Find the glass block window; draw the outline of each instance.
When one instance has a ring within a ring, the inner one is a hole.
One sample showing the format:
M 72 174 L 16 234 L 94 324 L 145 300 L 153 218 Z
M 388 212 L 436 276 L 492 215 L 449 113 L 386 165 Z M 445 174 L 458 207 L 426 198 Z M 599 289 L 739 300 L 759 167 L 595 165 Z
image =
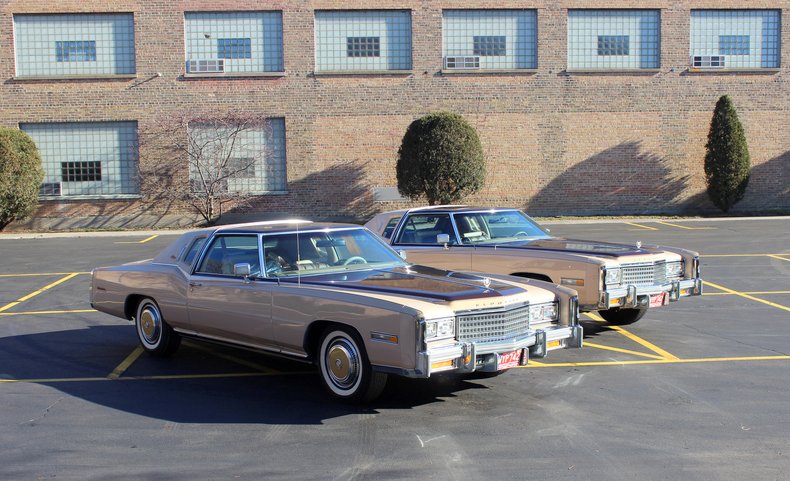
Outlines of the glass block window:
M 17 73 L 18 77 L 68 77 L 135 74 L 135 51 L 134 20 L 132 14 L 89 14 L 21 15 L 14 15 L 14 33 Z
M 692 66 L 707 64 L 711 57 L 716 57 L 716 68 L 739 69 L 764 68 L 780 68 L 780 12 L 776 10 L 691 10 L 690 54 Z
M 59 62 L 82 61 L 96 61 L 96 41 L 58 41 L 56 44 L 56 61 Z
M 444 66 L 447 70 L 460 69 L 537 69 L 537 14 L 535 10 L 443 10 L 443 44 Z
M 381 57 L 380 44 L 380 37 L 347 37 L 347 57 Z
M 48 123 L 20 124 L 20 128 L 31 136 L 39 149 L 45 173 L 45 177 L 41 192 L 42 196 L 52 195 L 73 196 L 85 195 L 90 196 L 138 195 L 138 161 L 137 122 L 93 122 L 91 123 Z
M 285 122 L 283 118 L 271 118 L 261 125 L 245 125 L 233 126 L 224 124 L 196 123 L 189 125 L 189 140 L 190 146 L 189 169 L 191 190 L 196 193 L 205 192 L 204 182 L 215 183 L 219 192 L 242 193 L 260 193 L 286 190 Z
M 284 72 L 282 12 L 275 12 L 206 12 L 185 14 L 186 66 L 188 73 L 251 73 Z
M 598 56 L 617 55 L 629 55 L 629 36 L 622 36 L 600 35 L 598 37 Z
M 568 10 L 568 70 L 611 70 L 648 69 L 660 67 L 660 10 Z
M 367 71 L 410 70 L 412 65 L 411 15 L 410 11 L 315 11 L 316 45 L 316 71 Z

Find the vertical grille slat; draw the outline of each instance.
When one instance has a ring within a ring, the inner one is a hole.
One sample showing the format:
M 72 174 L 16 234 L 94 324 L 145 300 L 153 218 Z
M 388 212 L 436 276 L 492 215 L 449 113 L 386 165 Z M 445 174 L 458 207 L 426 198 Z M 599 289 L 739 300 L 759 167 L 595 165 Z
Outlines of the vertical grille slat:
M 530 306 L 526 305 L 502 311 L 467 314 L 459 314 L 459 340 L 466 342 L 491 342 L 504 341 L 526 336 L 531 329 L 530 314 Z M 541 323 L 540 327 L 548 327 L 552 323 Z
M 627 285 L 663 285 L 667 282 L 665 261 L 658 261 L 658 262 L 646 264 L 626 264 L 622 266 L 622 284 Z

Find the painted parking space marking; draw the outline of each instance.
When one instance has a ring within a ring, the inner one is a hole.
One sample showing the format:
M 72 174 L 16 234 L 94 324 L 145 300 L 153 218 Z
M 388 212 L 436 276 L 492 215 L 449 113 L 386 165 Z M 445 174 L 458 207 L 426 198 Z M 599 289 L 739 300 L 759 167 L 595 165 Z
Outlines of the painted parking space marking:
M 753 295 L 777 295 L 790 294 L 790 291 L 755 291 L 753 292 L 742 292 L 742 294 Z M 731 292 L 708 292 L 701 294 L 704 296 L 725 296 L 736 295 L 735 293 Z
M 42 384 L 71 382 L 124 381 L 176 380 L 187 379 L 215 379 L 249 377 L 281 376 L 314 374 L 314 371 L 294 371 L 290 372 L 243 372 L 229 373 L 195 374 L 159 375 L 149 376 L 126 376 L 115 379 L 111 379 L 108 377 L 89 377 L 55 378 L 19 379 L 0 379 L 0 384 L 27 383 Z
M 666 358 L 657 355 L 644 353 L 636 351 L 608 346 L 590 342 L 584 341 L 584 348 L 590 347 L 598 349 L 628 354 L 641 357 L 645 357 L 653 359 L 664 359 Z
M 641 224 L 629 222 L 622 222 L 625 224 L 648 230 L 652 230 L 656 231 L 659 230 L 658 228 L 647 226 Z
M 607 325 L 606 328 L 617 332 L 631 340 L 652 351 L 663 359 L 667 359 L 674 360 L 678 359 L 676 356 L 646 340 L 626 330 L 619 326 Z M 596 321 L 605 323 L 606 321 L 595 313 L 585 313 L 586 316 Z
M 117 241 L 113 243 L 115 244 L 143 244 L 148 242 L 158 237 L 160 235 L 153 235 L 145 239 L 138 241 Z
M 0 312 L 0 317 L 5 316 L 12 316 L 35 315 L 44 315 L 61 314 L 84 313 L 90 313 L 99 312 L 94 309 L 77 309 L 75 310 L 67 310 L 33 311 L 11 312 Z
M 784 261 L 790 262 L 790 258 L 787 258 L 788 255 L 787 254 L 781 255 L 769 254 L 768 257 Z
M 41 288 L 18 299 L 1 307 L 0 308 L 0 313 L 7 310 L 12 308 L 19 304 L 36 296 L 50 289 L 79 275 L 79 273 L 70 273 L 64 277 Z
M 656 223 L 664 225 L 678 228 L 688 230 L 714 230 L 717 228 L 713 227 L 690 227 L 672 223 L 661 221 L 655 221 Z
M 537 368 L 560 367 L 601 366 L 617 366 L 638 365 L 661 364 L 681 364 L 704 363 L 727 362 L 744 362 L 767 361 L 785 361 L 790 360 L 790 355 L 776 355 L 774 356 L 727 357 L 711 358 L 663 359 L 658 359 L 654 360 L 650 359 L 627 361 L 599 361 L 579 362 L 557 363 L 545 363 L 539 364 L 533 363 L 523 366 L 517 366 L 517 368 Z
M 779 304 L 755 297 L 751 295 L 741 292 L 736 291 L 728 288 L 711 282 L 707 280 L 704 280 L 704 284 L 720 290 L 726 293 L 734 295 L 748 299 L 758 302 L 780 309 L 790 312 L 790 307 Z
M 47 273 L 8 273 L 0 274 L 0 278 L 7 277 L 31 277 L 50 276 L 65 275 L 72 274 L 79 275 L 90 274 L 90 272 L 51 272 Z
M 144 349 L 140 346 L 138 346 L 106 377 L 109 379 L 119 379 L 124 372 L 135 362 L 144 351 Z

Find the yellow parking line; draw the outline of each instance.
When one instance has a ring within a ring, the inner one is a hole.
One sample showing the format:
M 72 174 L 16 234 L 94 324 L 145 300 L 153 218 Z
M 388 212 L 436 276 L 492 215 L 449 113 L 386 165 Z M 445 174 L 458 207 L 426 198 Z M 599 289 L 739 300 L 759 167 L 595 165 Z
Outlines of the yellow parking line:
M 118 379 L 139 357 L 144 351 L 144 350 L 141 346 L 137 346 L 107 377 L 109 379 Z
M 50 289 L 78 275 L 78 273 L 70 273 L 70 274 L 29 294 L 20 298 L 13 302 L 9 303 L 2 307 L 0 307 L 0 312 L 7 310 L 31 298 L 40 294 L 45 291 Z
M 141 244 L 146 243 L 158 237 L 160 235 L 153 235 L 149 237 L 140 241 L 117 241 L 113 243 L 115 244 Z
M 50 273 L 21 273 L 17 274 L 13 273 L 0 274 L 0 277 L 30 277 L 37 276 L 35 277 L 46 276 L 52 276 L 61 275 L 74 274 L 79 275 L 90 274 L 90 272 L 78 272 L 74 273 L 64 272 L 52 272 Z
M 143 240 L 139 241 L 139 243 L 146 243 L 158 237 L 160 235 L 153 235 Z
M 655 355 L 624 349 L 588 342 L 584 342 L 584 347 L 591 347 L 599 349 L 606 350 L 628 354 L 633 355 L 645 357 L 653 359 L 664 359 L 663 357 Z
M 691 227 L 660 221 L 654 221 L 659 224 L 660 224 L 674 227 L 689 230 L 713 230 L 717 228 L 712 227 Z
M 87 313 L 98 312 L 93 309 L 80 309 L 78 310 L 62 310 L 40 311 L 9 312 L 1 312 L 0 316 L 8 316 L 31 315 L 43 315 L 58 314 L 81 313 Z
M 707 280 L 704 280 L 704 284 L 726 292 L 732 294 L 748 299 L 752 300 L 774 307 L 787 311 L 790 311 L 790 307 L 785 306 L 765 300 L 740 292 L 718 285 L 711 282 Z
M 768 257 L 785 261 L 790 262 L 790 259 L 782 257 L 781 255 L 777 255 L 769 254 Z
M 752 254 L 746 253 L 748 254 L 700 254 L 701 257 L 757 257 L 769 257 L 775 254 Z
M 645 347 L 665 359 L 670 359 L 674 360 L 678 359 L 676 356 L 640 337 L 618 326 L 612 325 L 608 325 L 607 328 L 618 332 L 633 341 Z M 607 322 L 596 314 L 590 313 L 584 313 L 590 318 L 600 322 Z
M 603 366 L 620 366 L 633 365 L 656 364 L 677 364 L 700 363 L 727 362 L 761 361 L 784 360 L 790 360 L 790 356 L 781 355 L 775 356 L 732 357 L 712 358 L 667 359 L 653 360 L 648 359 L 632 361 L 595 361 L 572 363 L 546 363 L 532 366 L 536 368 L 553 367 Z M 522 368 L 528 368 L 532 365 L 528 365 L 518 367 Z
M 759 292 L 744 292 L 741 294 L 756 295 L 773 295 L 790 294 L 790 291 L 761 291 Z M 736 295 L 735 293 L 727 292 L 714 292 L 712 293 L 703 293 L 703 296 L 717 296 Z
M 111 379 L 107 377 L 87 377 L 65 378 L 14 379 L 0 379 L 0 384 L 19 383 L 51 383 L 74 382 L 113 381 L 135 381 L 158 380 L 200 379 L 225 378 L 252 377 L 295 375 L 313 374 L 315 371 L 294 371 L 292 372 L 280 372 L 266 373 L 260 372 L 238 373 L 195 374 L 181 375 L 132 376 L 127 376 L 116 379 Z
M 658 228 L 646 226 L 645 225 L 629 222 L 622 222 L 625 224 L 637 227 L 644 229 L 651 230 L 659 230 Z

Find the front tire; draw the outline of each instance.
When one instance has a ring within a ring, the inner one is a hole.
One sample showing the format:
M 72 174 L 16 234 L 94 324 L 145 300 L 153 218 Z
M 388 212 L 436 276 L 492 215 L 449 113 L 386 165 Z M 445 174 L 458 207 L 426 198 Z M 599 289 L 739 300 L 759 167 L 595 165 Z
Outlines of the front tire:
M 318 353 L 319 368 L 324 386 L 332 396 L 345 402 L 355 403 L 372 401 L 378 397 L 384 389 L 387 378 L 386 374 L 373 371 L 361 340 L 355 332 L 345 327 L 333 327 L 326 330 L 322 336 Z
M 174 353 L 179 347 L 181 338 L 167 323 L 163 318 L 156 302 L 153 299 L 145 298 L 138 304 L 135 320 L 136 331 L 141 345 L 146 351 L 152 354 L 160 356 L 168 356 Z
M 609 323 L 613 325 L 624 325 L 633 324 L 644 316 L 647 313 L 648 307 L 641 307 L 639 308 L 613 308 L 606 310 L 599 311 L 600 316 Z

